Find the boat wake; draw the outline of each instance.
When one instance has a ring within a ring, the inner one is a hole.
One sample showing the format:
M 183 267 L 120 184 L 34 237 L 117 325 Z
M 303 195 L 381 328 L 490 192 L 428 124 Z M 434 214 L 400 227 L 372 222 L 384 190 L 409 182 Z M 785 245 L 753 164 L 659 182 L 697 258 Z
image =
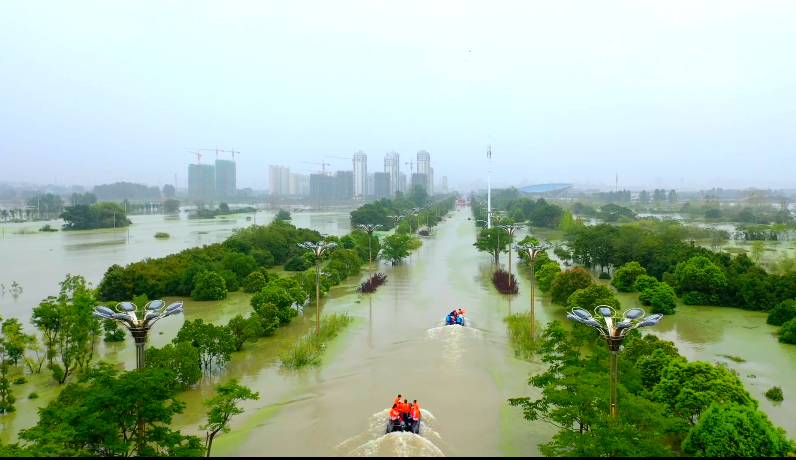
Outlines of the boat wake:
M 385 409 L 372 415 L 368 421 L 368 428 L 366 432 L 348 439 L 336 446 L 333 452 L 333 456 L 353 456 L 360 457 L 385 456 L 414 457 L 418 456 L 429 457 L 441 457 L 445 455 L 439 446 L 446 450 L 447 446 L 435 429 L 437 422 L 432 413 L 421 408 L 420 435 L 409 432 L 396 432 L 385 434 L 389 411 Z

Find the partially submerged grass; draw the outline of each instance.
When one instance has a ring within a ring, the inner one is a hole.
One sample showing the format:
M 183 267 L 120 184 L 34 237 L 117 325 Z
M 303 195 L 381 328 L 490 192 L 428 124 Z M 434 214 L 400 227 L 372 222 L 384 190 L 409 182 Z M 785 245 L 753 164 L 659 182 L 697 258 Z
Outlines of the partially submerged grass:
M 160 239 L 166 239 L 170 238 L 170 235 L 168 233 L 162 232 L 158 232 L 155 234 L 155 238 Z
M 509 341 L 513 349 L 516 358 L 529 361 L 533 358 L 541 345 L 541 336 L 542 332 L 539 323 L 535 323 L 535 332 L 536 342 L 531 338 L 530 327 L 530 312 L 510 314 L 503 319 L 506 324 L 509 337 Z
M 719 356 L 728 359 L 737 363 L 742 363 L 746 362 L 746 360 L 738 356 L 727 355 L 721 354 L 722 355 L 717 355 Z
M 322 317 L 320 334 L 312 333 L 301 338 L 288 349 L 283 352 L 279 355 L 283 368 L 292 370 L 296 370 L 304 367 L 321 365 L 321 356 L 325 348 L 325 343 L 337 336 L 339 332 L 353 322 L 353 318 L 347 313 L 336 313 Z

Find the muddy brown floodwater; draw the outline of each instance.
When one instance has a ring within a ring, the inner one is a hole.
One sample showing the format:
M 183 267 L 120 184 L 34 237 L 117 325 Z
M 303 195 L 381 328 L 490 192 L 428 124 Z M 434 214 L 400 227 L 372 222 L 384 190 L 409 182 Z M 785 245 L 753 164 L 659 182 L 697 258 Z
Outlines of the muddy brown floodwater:
M 449 456 L 454 455 L 537 456 L 538 444 L 548 441 L 556 430 L 544 423 L 523 421 L 520 410 L 508 407 L 507 398 L 539 395 L 525 384 L 529 375 L 542 369 L 541 365 L 516 360 L 507 341 L 503 317 L 512 311 L 527 311 L 530 303 L 529 273 L 515 265 L 521 292 L 513 300 L 496 293 L 489 280 L 493 268 L 487 255 L 473 248 L 475 232 L 468 207 L 452 213 L 410 258 L 395 267 L 382 262 L 377 268 L 388 275 L 388 282 L 374 295 L 359 297 L 353 292 L 360 279 L 350 279 L 323 302 L 324 313 L 348 311 L 357 320 L 329 345 L 320 367 L 295 373 L 280 372 L 277 356 L 280 350 L 314 327 L 315 306 L 310 306 L 291 325 L 235 354 L 227 367 L 180 396 L 187 404 L 186 412 L 174 420 L 175 428 L 203 436 L 198 430 L 205 414 L 201 402 L 213 395 L 213 385 L 234 378 L 260 393 L 260 400 L 244 403 L 246 412 L 233 421 L 233 432 L 216 438 L 213 455 L 289 456 Z M 777 329 L 765 324 L 765 314 L 728 309 L 678 306 L 678 312 L 650 331 L 674 342 L 686 357 L 711 362 L 722 361 L 733 367 L 774 423 L 796 433 L 796 405 L 788 395 L 796 395 L 796 347 L 779 344 L 773 334 Z M 224 325 L 233 315 L 250 312 L 247 294 L 235 293 L 223 302 L 187 302 L 184 317 L 158 323 L 150 345 L 161 346 L 172 339 L 185 319 L 202 319 Z M 420 436 L 401 433 L 385 434 L 388 407 L 399 393 L 411 401 L 417 399 L 423 411 Z M 0 418 L 3 441 L 14 440 L 16 431 L 36 423 L 35 407 L 45 405 L 58 389 L 34 376 L 29 384 L 49 387 L 37 401 L 19 400 L 17 413 Z M 347 213 L 330 214 L 294 223 L 332 234 L 347 231 Z M 134 348 L 129 344 L 101 346 L 100 356 L 130 369 L 134 366 Z M 537 321 L 564 320 L 564 310 L 537 291 Z M 444 315 L 456 307 L 467 310 L 467 327 L 443 326 Z M 761 394 L 775 384 L 783 388 L 786 400 L 778 406 L 768 402 Z M 624 308 L 636 305 L 636 295 L 620 295 Z M 194 224 L 181 239 L 185 245 L 198 234 Z M 107 266 L 124 257 L 117 256 L 93 270 L 101 274 Z M 728 362 L 721 354 L 741 356 L 745 363 Z M 36 301 L 54 289 L 35 294 Z M 334 226 L 334 230 L 315 227 L 320 224 Z M 148 230 L 166 231 L 153 224 Z M 214 240 L 230 231 L 228 226 Z M 88 260 L 91 252 L 79 255 Z

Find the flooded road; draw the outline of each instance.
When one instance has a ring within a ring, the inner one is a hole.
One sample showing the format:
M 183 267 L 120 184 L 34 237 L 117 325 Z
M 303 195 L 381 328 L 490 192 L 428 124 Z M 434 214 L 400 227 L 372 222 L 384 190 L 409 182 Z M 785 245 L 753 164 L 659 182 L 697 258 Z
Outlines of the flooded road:
M 519 410 L 507 406 L 508 397 L 540 396 L 526 384 L 529 375 L 542 370 L 542 365 L 516 360 L 508 343 L 503 319 L 508 313 L 529 310 L 529 271 L 515 267 L 521 293 L 513 299 L 499 295 L 488 281 L 494 268 L 487 254 L 477 252 L 473 246 L 476 231 L 466 207 L 443 222 L 429 239 L 400 265 L 380 264 L 377 269 L 388 275 L 388 281 L 375 295 L 360 297 L 353 292 L 361 279 L 352 278 L 332 291 L 323 304 L 324 312 L 350 312 L 356 321 L 329 345 L 320 367 L 296 373 L 281 372 L 277 356 L 282 349 L 314 327 L 315 308 L 312 304 L 290 325 L 270 337 L 245 346 L 222 371 L 205 377 L 198 387 L 179 396 L 188 404 L 185 413 L 175 418 L 173 427 L 204 437 L 197 427 L 204 422 L 203 401 L 213 396 L 213 385 L 234 378 L 260 393 L 260 400 L 244 402 L 245 413 L 233 419 L 232 432 L 216 438 L 213 455 L 266 456 L 450 456 L 455 455 L 538 456 L 538 444 L 547 442 L 556 431 L 545 423 L 524 421 Z M 766 314 L 730 309 L 678 306 L 678 312 L 649 331 L 674 342 L 688 359 L 727 363 L 740 377 L 774 423 L 796 434 L 796 405 L 791 395 L 796 395 L 796 347 L 779 344 L 773 334 L 777 329 L 765 324 Z M 50 271 L 38 273 L 55 287 L 26 290 L 23 296 L 34 297 L 31 308 L 44 296 L 53 293 L 66 272 L 86 274 L 72 267 L 90 267 L 88 278 L 96 283 L 110 264 L 164 255 L 194 245 L 201 236 L 205 244 L 222 240 L 234 227 L 246 225 L 245 217 L 234 223 L 184 221 L 177 225 L 163 221 L 163 216 L 147 216 L 152 220 L 130 230 L 142 232 L 135 254 L 123 246 L 98 245 L 78 251 L 73 249 L 32 250 Z M 248 294 L 234 293 L 225 302 L 186 302 L 185 315 L 160 322 L 151 336 L 151 346 L 162 346 L 174 338 L 184 320 L 198 319 L 224 325 L 234 314 L 249 314 Z M 35 388 L 42 396 L 33 402 L 21 397 L 14 415 L 0 417 L 0 439 L 11 441 L 18 430 L 36 424 L 36 408 L 45 405 L 59 389 L 44 373 L 18 389 L 21 396 Z M 416 399 L 423 410 L 420 437 L 402 433 L 385 434 L 387 410 L 398 393 L 411 401 Z M 293 223 L 331 234 L 347 233 L 347 213 L 321 215 L 296 214 Z M 132 370 L 136 358 L 131 343 L 100 345 L 100 359 L 119 363 Z M 564 320 L 564 310 L 537 291 L 536 305 L 537 321 Z M 445 314 L 455 308 L 466 309 L 467 327 L 442 326 Z M 761 393 L 775 385 L 782 387 L 786 400 L 777 406 L 765 399 Z M 37 271 L 22 264 L 17 270 L 2 263 L 3 277 Z M 638 304 L 636 294 L 619 294 L 625 309 Z M 52 265 L 47 256 L 57 251 L 69 266 Z M 157 231 L 168 231 L 173 238 L 163 243 L 151 237 Z M 2 315 L 7 318 L 6 305 L 21 305 L 5 298 L 0 304 Z M 746 362 L 728 362 L 721 354 L 741 356 Z M 70 242 L 71 234 L 45 235 Z M 29 309 L 17 314 L 27 323 Z M 14 246 L 0 240 L 2 251 Z

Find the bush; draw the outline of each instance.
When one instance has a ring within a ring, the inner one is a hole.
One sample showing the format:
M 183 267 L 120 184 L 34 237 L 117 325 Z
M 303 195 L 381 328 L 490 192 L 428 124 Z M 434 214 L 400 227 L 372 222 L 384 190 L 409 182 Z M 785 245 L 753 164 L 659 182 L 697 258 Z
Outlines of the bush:
M 516 278 L 512 273 L 510 277 L 507 270 L 499 269 L 494 272 L 492 279 L 493 284 L 500 293 L 505 294 L 518 294 L 518 288 Z
M 34 391 L 35 392 L 31 392 L 28 396 L 28 399 L 33 400 L 38 399 L 39 397 L 38 393 Z
M 592 312 L 596 306 L 603 305 L 607 305 L 613 307 L 618 310 L 621 306 L 620 302 L 616 297 L 609 287 L 602 284 L 592 284 L 585 288 L 579 289 L 571 294 L 567 301 L 567 305 L 571 308 L 579 307 Z
M 41 232 L 57 232 L 58 230 L 59 229 L 53 228 L 52 228 L 50 224 L 46 224 L 38 230 Z
M 125 340 L 125 332 L 118 325 L 115 320 L 105 320 L 102 322 L 104 331 L 105 331 L 104 342 L 108 343 L 115 342 L 121 342 Z
M 209 271 L 197 274 L 194 278 L 194 283 L 195 287 L 191 294 L 192 298 L 197 301 L 212 300 L 221 300 L 226 298 L 228 294 L 226 287 L 226 282 L 224 278 L 216 272 Z
M 535 341 L 531 338 L 530 329 L 530 312 L 523 312 L 509 315 L 504 318 L 507 328 L 510 343 L 513 349 L 516 358 L 526 360 L 530 360 L 538 349 L 542 344 L 543 340 Z M 539 322 L 535 323 L 536 337 L 541 339 L 542 334 L 541 330 L 541 326 Z
M 25 377 L 24 376 L 20 376 L 16 378 L 15 378 L 12 383 L 16 385 L 19 385 L 27 383 L 27 381 Z
M 377 273 L 369 279 L 364 282 L 362 282 L 360 286 L 356 291 L 361 294 L 366 294 L 375 292 L 379 286 L 383 284 L 387 281 L 387 276 L 383 273 Z
M 252 249 L 248 254 L 255 260 L 259 266 L 269 268 L 273 267 L 275 264 L 275 260 L 273 255 L 269 251 L 265 250 L 256 249 Z
M 790 320 L 783 325 L 780 330 L 779 341 L 783 343 L 792 344 L 796 344 L 796 318 Z
M 535 271 L 535 276 L 537 285 L 542 292 L 549 292 L 555 279 L 561 274 L 561 267 L 556 261 L 551 261 L 542 266 L 539 271 Z
M 325 343 L 338 335 L 341 330 L 353 322 L 353 318 L 346 313 L 336 314 L 324 316 L 321 320 L 320 334 L 312 334 L 299 339 L 292 347 L 281 353 L 279 357 L 282 363 L 282 367 L 294 370 L 309 366 L 315 366 L 321 363 L 320 357 L 325 347 Z
M 632 291 L 642 292 L 657 285 L 659 282 L 656 278 L 648 275 L 639 275 L 636 279 L 633 285 Z
M 527 219 L 526 218 L 522 209 L 518 208 L 515 208 L 515 209 L 511 211 L 510 216 L 515 222 L 523 222 Z
M 219 272 L 218 273 L 225 281 L 226 288 L 228 292 L 237 292 L 240 288 L 240 284 L 238 280 L 238 277 L 232 270 L 226 269 Z
M 264 288 L 267 283 L 266 279 L 262 272 L 258 270 L 249 274 L 244 280 L 243 284 L 243 288 L 244 292 L 249 293 L 255 293 L 260 291 Z
M 599 279 L 604 280 L 610 280 L 611 278 L 611 276 L 606 272 L 601 272 L 599 275 Z
M 552 302 L 567 306 L 567 301 L 572 294 L 579 289 L 587 288 L 593 283 L 591 275 L 583 268 L 578 267 L 563 272 L 553 281 L 551 289 Z
M 769 312 L 767 320 L 767 324 L 778 326 L 781 326 L 792 319 L 796 318 L 796 301 L 788 299 L 782 302 Z
M 170 235 L 168 233 L 162 232 L 157 232 L 154 236 L 155 238 L 160 239 L 166 239 L 170 238 Z
M 632 292 L 634 289 L 634 285 L 637 278 L 642 275 L 646 275 L 647 273 L 646 269 L 637 262 L 633 261 L 624 265 L 615 271 L 613 280 L 611 281 L 611 285 L 615 287 L 620 292 Z
M 299 256 L 294 256 L 284 264 L 284 270 L 289 271 L 304 271 L 308 269 L 311 265 L 306 262 L 306 260 Z
M 779 402 L 784 400 L 784 396 L 781 388 L 775 386 L 765 392 L 765 396 L 770 400 Z
M 665 283 L 658 283 L 655 287 L 648 289 L 645 293 L 649 292 L 649 303 L 652 307 L 652 313 L 657 314 L 671 315 L 675 313 L 676 303 L 676 295 L 672 287 Z
M 422 236 L 426 237 L 430 235 L 429 231 L 427 229 L 423 229 L 418 232 L 419 235 Z

